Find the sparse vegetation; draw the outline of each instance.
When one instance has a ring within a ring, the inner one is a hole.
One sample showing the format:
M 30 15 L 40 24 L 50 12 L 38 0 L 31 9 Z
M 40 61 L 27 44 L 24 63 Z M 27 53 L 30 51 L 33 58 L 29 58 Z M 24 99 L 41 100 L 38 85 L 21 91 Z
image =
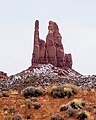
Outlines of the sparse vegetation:
M 26 107 L 30 109 L 32 105 L 32 101 L 29 99 L 25 99 L 25 105 L 28 106 Z
M 50 120 L 64 120 L 61 115 L 52 115 Z
M 2 91 L 2 97 L 9 97 L 9 95 L 8 91 Z
M 73 95 L 77 93 L 76 89 L 72 88 L 73 87 L 69 87 L 65 86 L 67 87 L 60 85 L 62 86 L 53 86 L 51 89 L 51 96 L 53 96 L 55 98 L 61 98 L 68 97 L 69 98 Z
M 87 120 L 85 119 L 92 120 L 96 120 L 94 119 L 96 116 L 96 100 L 95 96 L 96 96 L 95 90 L 90 91 L 90 93 L 86 90 L 78 90 L 74 88 L 71 88 L 74 86 L 62 85 L 58 86 L 50 85 L 52 86 L 47 86 L 43 91 L 45 90 L 45 92 L 41 95 L 37 97 L 37 94 L 35 98 L 33 94 L 37 93 L 39 93 L 37 88 L 35 87 L 34 87 L 37 91 L 32 93 L 32 95 L 31 97 L 28 93 L 26 98 L 24 95 L 24 94 L 19 93 L 15 92 L 15 93 L 12 91 L 8 93 L 9 95 L 9 97 L 1 97 L 0 100 L 0 108 L 1 106 L 0 113 L 0 120 L 28 120 L 26 119 L 35 120 L 39 119 L 44 120 L 83 120 Z M 58 94 L 56 94 L 54 91 L 54 95 L 61 95 L 62 92 L 64 93 L 65 97 L 64 95 L 63 100 L 61 96 L 59 97 L 55 96 L 55 97 L 52 97 L 52 93 L 51 92 L 52 90 L 58 92 Z M 66 96 L 67 95 L 63 92 L 70 92 L 71 93 L 71 97 Z M 74 89 L 77 91 L 75 93 L 71 91 Z M 27 89 L 29 93 L 30 89 Z M 58 89 L 59 86 L 59 91 Z M 91 94 L 92 96 L 89 95 Z M 61 89 L 62 91 L 61 93 Z M 55 98 L 56 97 L 56 99 L 53 98 Z
M 22 90 L 21 94 L 25 97 L 28 98 L 26 97 L 30 97 L 34 96 L 35 97 L 40 96 L 44 94 L 44 89 L 41 87 L 35 87 L 31 86 L 29 87 L 28 87 Z
M 12 120 L 22 120 L 22 118 L 20 114 L 15 114 L 17 115 L 13 116 Z
M 86 120 L 84 119 L 88 118 L 88 113 L 85 111 L 81 112 L 80 112 L 77 118 L 77 119 L 82 120 Z
M 68 109 L 68 105 L 64 105 L 60 106 L 60 111 L 66 111 Z
M 39 109 L 41 106 L 42 105 L 38 102 L 34 102 L 32 105 L 34 106 L 34 109 Z
M 80 99 L 76 99 L 72 100 L 69 104 L 73 109 L 82 109 L 84 105 L 85 102 Z
M 70 117 L 75 117 L 77 115 L 78 111 L 74 109 L 70 108 L 69 108 L 67 112 L 69 118 Z
M 16 107 L 15 106 L 11 106 L 9 109 L 9 113 L 15 113 L 16 111 Z

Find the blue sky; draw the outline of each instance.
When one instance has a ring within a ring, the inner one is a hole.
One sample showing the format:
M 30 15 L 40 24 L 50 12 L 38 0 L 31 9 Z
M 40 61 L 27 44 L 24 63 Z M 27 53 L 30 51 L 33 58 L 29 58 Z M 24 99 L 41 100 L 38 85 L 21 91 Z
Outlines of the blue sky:
M 10 75 L 21 71 L 29 66 L 30 66 L 33 46 L 34 24 L 34 22 L 37 18 L 40 22 L 40 38 L 45 39 L 48 31 L 47 30 L 48 21 L 51 20 L 56 21 L 59 26 L 63 39 L 62 39 L 64 47 L 66 53 L 72 53 L 73 59 L 73 68 L 83 74 L 96 74 L 96 21 L 96 0 L 49 0 L 47 1 L 43 0 L 37 1 L 39 0 L 0 0 L 0 70 L 2 70 L 6 72 Z

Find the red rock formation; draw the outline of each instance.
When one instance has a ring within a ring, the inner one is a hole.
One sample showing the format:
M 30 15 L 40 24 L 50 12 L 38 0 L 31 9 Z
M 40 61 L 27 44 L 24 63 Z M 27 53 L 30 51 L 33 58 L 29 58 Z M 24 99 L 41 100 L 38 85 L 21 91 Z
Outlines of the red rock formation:
M 39 22 L 37 19 L 35 22 L 34 40 L 34 45 L 32 57 L 32 66 L 34 66 L 38 64 L 46 64 L 50 63 L 55 66 L 64 68 L 69 67 L 67 68 L 72 68 L 72 58 L 71 54 L 66 54 L 65 55 L 63 46 L 62 41 L 62 37 L 60 33 L 59 34 L 59 29 L 57 24 L 55 22 L 51 21 L 49 21 L 48 32 L 48 34 L 46 38 L 46 44 L 45 41 L 40 39 L 39 36 Z
M 39 61 L 39 22 L 40 21 L 36 20 L 35 25 L 34 38 L 34 45 L 33 54 L 32 63 L 37 63 L 38 65 Z
M 54 22 L 51 21 L 50 20 L 49 25 L 50 27 L 50 22 L 51 22 L 52 25 L 53 23 L 53 31 L 52 29 L 53 33 L 53 36 L 54 40 L 53 38 L 55 46 L 56 50 L 56 54 L 57 64 L 56 66 L 60 67 L 64 67 L 64 51 L 62 41 L 62 37 L 60 33 L 59 34 L 59 29 L 57 24 Z
M 1 71 L 0 72 L 0 79 L 3 78 L 9 77 L 6 75 L 8 74 Z
M 34 38 L 34 45 L 32 59 L 32 65 L 40 64 L 40 63 L 44 64 L 45 62 L 45 58 L 44 60 L 45 54 L 45 41 L 40 39 L 39 36 L 39 21 L 37 20 L 35 21 L 35 25 Z
M 55 66 L 57 66 L 57 62 L 56 49 L 54 37 L 54 22 L 51 21 L 49 22 L 48 31 L 49 29 L 48 34 L 46 38 L 46 48 L 48 60 L 48 63 L 50 63 Z
M 64 60 L 65 62 L 65 66 L 68 68 L 72 68 L 72 55 L 70 54 L 65 54 Z

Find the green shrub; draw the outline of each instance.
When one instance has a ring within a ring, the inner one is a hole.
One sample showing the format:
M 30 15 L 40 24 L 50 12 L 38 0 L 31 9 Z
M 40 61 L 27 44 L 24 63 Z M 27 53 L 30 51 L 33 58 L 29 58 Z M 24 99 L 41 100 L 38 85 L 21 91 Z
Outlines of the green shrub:
M 73 109 L 82 109 L 84 107 L 84 103 L 86 103 L 80 99 L 76 99 L 72 100 L 69 104 Z
M 55 98 L 64 98 L 65 95 L 63 87 L 59 86 L 53 86 L 51 89 L 51 96 Z
M 77 93 L 75 89 L 74 88 L 60 85 L 58 86 L 53 86 L 51 89 L 51 96 L 53 96 L 55 98 L 61 98 L 68 97 L 68 98 Z

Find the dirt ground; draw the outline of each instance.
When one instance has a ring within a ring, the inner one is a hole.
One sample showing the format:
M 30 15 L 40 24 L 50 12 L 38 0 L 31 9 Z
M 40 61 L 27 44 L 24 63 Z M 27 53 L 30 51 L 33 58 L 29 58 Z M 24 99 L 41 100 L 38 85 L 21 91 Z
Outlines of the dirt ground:
M 60 115 L 65 120 L 76 120 L 78 119 L 74 116 L 71 117 L 69 116 L 67 111 L 60 111 L 60 107 L 61 105 L 65 105 L 67 104 L 74 99 L 83 99 L 81 100 L 85 101 L 86 106 L 83 109 L 87 111 L 90 116 L 89 116 L 88 120 L 95 120 L 96 116 L 96 90 L 94 89 L 89 90 L 91 91 L 87 90 L 79 90 L 77 94 L 72 96 L 69 98 L 53 98 L 47 91 L 45 95 L 37 97 L 32 97 L 29 99 L 35 99 L 40 103 L 41 107 L 37 109 L 35 109 L 32 105 L 29 109 L 28 107 L 25 103 L 26 99 L 17 91 L 12 91 L 12 90 L 7 93 L 5 93 L 9 95 L 1 96 L 0 99 L 0 120 L 14 120 L 16 119 L 12 119 L 15 115 L 19 114 L 22 118 L 22 120 L 28 120 L 26 119 L 35 120 L 51 120 L 51 116 L 54 115 Z

